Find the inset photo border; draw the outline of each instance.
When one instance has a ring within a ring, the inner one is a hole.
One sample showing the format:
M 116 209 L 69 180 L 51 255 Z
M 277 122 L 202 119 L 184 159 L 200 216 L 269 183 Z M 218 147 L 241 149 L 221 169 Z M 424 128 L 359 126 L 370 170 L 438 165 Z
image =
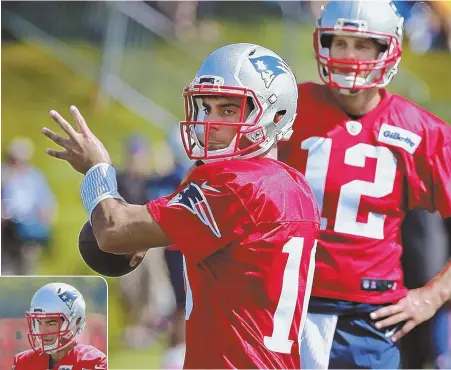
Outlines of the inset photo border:
M 0 369 L 12 369 L 16 367 L 22 369 L 52 368 L 58 363 L 60 369 L 71 369 L 76 365 L 88 368 L 107 369 L 108 331 L 108 285 L 104 278 L 97 276 L 0 276 Z

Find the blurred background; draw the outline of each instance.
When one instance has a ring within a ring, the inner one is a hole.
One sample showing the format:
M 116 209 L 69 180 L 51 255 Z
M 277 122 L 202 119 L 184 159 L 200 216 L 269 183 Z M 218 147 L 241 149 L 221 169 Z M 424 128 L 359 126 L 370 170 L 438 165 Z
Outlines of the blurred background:
M 79 189 L 82 178 L 65 163 L 56 161 L 44 153 L 50 142 L 39 133 L 42 126 L 56 127 L 47 114 L 53 108 L 68 118 L 70 105 L 77 105 L 93 131 L 104 143 L 121 174 L 122 194 L 126 192 L 131 203 L 142 203 L 173 191 L 189 165 L 180 144 L 177 124 L 183 117 L 182 91 L 191 81 L 202 60 L 215 49 L 228 43 L 249 42 L 260 44 L 281 54 L 291 66 L 299 81 L 319 81 L 316 64 L 313 57 L 312 34 L 315 19 L 319 14 L 322 1 L 208 1 L 64 2 L 1 2 L 2 40 L 1 50 L 2 84 L 2 274 L 92 274 L 79 257 L 77 246 L 78 234 L 87 217 L 80 200 Z M 180 279 L 180 273 L 171 274 L 171 269 L 180 269 L 180 260 L 169 257 L 167 251 L 152 251 L 140 268 L 124 279 L 109 279 L 109 368 L 161 368 L 163 352 L 171 340 L 171 330 L 180 299 L 176 288 L 171 288 L 171 279 Z M 389 86 L 391 91 L 402 94 L 451 123 L 451 2 L 396 1 L 406 21 L 406 34 L 400 72 Z M 447 256 L 438 261 L 445 264 Z
M 79 338 L 80 343 L 93 345 L 106 354 L 107 342 L 107 286 L 104 279 L 97 277 L 16 277 L 4 277 L 0 278 L 0 369 L 10 369 L 15 355 L 22 351 L 31 349 L 27 337 L 28 325 L 24 312 L 29 311 L 32 298 L 36 291 L 47 284 L 56 282 L 69 284 L 76 288 L 83 296 L 86 302 L 86 309 L 87 323 Z

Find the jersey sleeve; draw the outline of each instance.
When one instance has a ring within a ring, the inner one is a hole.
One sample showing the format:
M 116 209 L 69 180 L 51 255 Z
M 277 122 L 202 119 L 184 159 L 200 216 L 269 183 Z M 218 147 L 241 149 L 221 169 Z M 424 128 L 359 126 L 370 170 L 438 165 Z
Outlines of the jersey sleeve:
M 432 174 L 433 192 L 432 192 L 434 207 L 440 213 L 443 218 L 451 217 L 451 139 L 450 142 L 444 147 L 439 150 L 432 159 L 432 163 L 433 169 Z
M 28 350 L 19 353 L 14 356 L 12 368 L 14 370 L 19 370 L 26 369 L 29 365 L 30 358 L 31 358 L 33 354 L 33 350 Z
M 107 370 L 108 368 L 106 355 L 101 351 L 96 348 L 91 346 L 87 346 L 81 357 L 81 360 L 77 360 L 77 364 L 80 369 L 87 370 Z
M 108 369 L 106 356 L 104 357 L 100 357 L 95 359 L 83 361 L 81 369 L 86 370 L 106 370 Z
M 182 186 L 173 194 L 147 203 L 148 210 L 166 234 L 183 254 L 187 260 L 196 263 L 206 258 L 210 255 L 232 243 L 243 231 L 251 221 L 239 198 L 229 186 L 228 179 L 230 175 L 208 171 L 207 166 L 201 166 L 196 169 Z
M 440 132 L 439 140 L 427 144 L 431 149 L 430 154 L 423 154 L 416 156 L 415 162 L 416 176 L 409 176 L 409 184 L 407 185 L 409 189 L 409 208 L 424 208 L 432 212 L 437 210 L 443 218 L 451 217 L 451 128 L 447 127 Z

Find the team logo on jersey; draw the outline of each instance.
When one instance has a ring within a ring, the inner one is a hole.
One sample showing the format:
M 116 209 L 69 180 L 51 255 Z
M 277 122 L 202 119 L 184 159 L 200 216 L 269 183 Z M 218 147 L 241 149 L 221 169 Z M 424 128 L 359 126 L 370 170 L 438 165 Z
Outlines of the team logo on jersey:
M 399 127 L 393 126 L 385 123 L 381 125 L 378 137 L 378 141 L 395 146 L 402 148 L 408 152 L 408 153 L 413 154 L 421 142 L 422 138 L 418 135 L 408 130 Z
M 75 300 L 79 298 L 79 294 L 73 291 L 64 291 L 66 292 L 59 293 L 58 296 L 66 305 L 71 311 L 73 306 Z
M 216 192 L 220 191 L 211 187 L 204 182 L 200 187 L 194 183 L 189 184 L 179 193 L 168 202 L 168 206 L 181 206 L 187 209 L 201 220 L 201 222 L 210 228 L 214 235 L 220 238 L 221 234 L 215 220 L 209 204 L 202 190 L 204 189 Z
M 256 71 L 259 72 L 265 84 L 265 87 L 268 88 L 276 77 L 281 74 L 285 73 L 289 73 L 290 70 L 288 66 L 284 61 L 273 56 L 263 56 L 256 58 L 249 58 Z

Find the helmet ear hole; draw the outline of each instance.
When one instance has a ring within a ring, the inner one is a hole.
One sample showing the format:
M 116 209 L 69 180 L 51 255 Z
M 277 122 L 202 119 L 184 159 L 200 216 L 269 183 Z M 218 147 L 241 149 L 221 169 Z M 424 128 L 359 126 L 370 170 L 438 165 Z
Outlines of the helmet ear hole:
M 277 125 L 284 116 L 287 112 L 286 110 L 281 110 L 277 112 L 275 113 L 277 114 L 275 114 L 273 122 Z
M 251 112 L 255 109 L 255 105 L 253 101 L 252 97 L 247 97 L 246 102 L 249 109 L 249 112 Z

